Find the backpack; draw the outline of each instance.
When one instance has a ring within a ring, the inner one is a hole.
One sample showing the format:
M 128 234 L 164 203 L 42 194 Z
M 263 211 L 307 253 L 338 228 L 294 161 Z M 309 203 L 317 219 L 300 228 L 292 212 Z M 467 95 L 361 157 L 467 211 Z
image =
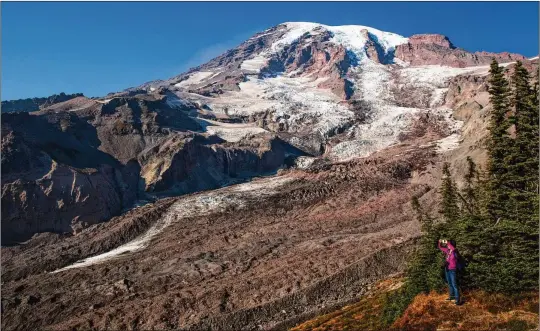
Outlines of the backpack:
M 457 262 L 456 266 L 457 270 L 462 270 L 466 268 L 467 264 L 467 262 L 463 257 L 456 249 L 453 253 L 455 254 L 456 260 Z

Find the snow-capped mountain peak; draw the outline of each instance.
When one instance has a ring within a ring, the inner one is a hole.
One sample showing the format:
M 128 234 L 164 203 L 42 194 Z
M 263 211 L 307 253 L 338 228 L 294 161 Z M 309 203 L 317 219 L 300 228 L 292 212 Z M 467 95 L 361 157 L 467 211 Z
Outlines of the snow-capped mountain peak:
M 383 49 L 385 53 L 394 52 L 396 46 L 407 43 L 409 38 L 394 33 L 382 31 L 368 26 L 356 25 L 331 26 L 317 23 L 305 22 L 287 22 L 282 24 L 287 27 L 288 31 L 278 42 L 273 44 L 271 48 L 277 48 L 281 45 L 288 44 L 296 40 L 305 33 L 316 33 L 316 30 L 325 30 L 330 32 L 333 36 L 331 40 L 333 43 L 341 45 L 357 54 L 360 57 L 365 54 L 365 47 L 369 39 L 364 31 L 367 31 L 371 36 Z
M 487 64 L 495 57 L 502 63 L 526 58 L 515 54 L 473 53 L 457 48 L 444 35 L 424 34 L 407 37 L 361 25 L 333 26 L 309 22 L 286 22 L 256 34 L 235 48 L 192 70 L 168 80 L 146 84 L 139 88 L 151 92 L 163 87 L 175 95 L 189 104 L 199 105 L 206 116 L 246 122 L 265 130 L 282 134 L 293 145 L 311 154 L 326 153 L 338 159 L 357 156 L 364 156 L 397 142 L 399 136 L 419 114 L 427 111 L 445 113 L 444 98 L 449 81 L 457 75 L 475 72 L 485 73 Z M 344 135 L 344 140 L 332 146 L 327 145 L 336 135 Z M 448 126 L 455 128 L 457 124 L 450 121 Z M 174 100 L 169 94 L 168 100 Z

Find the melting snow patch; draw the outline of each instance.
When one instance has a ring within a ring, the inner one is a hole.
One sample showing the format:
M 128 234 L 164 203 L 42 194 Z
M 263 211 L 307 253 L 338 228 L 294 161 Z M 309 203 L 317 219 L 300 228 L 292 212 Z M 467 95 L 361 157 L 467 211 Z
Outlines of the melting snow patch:
M 255 72 L 257 73 L 260 72 L 260 69 L 265 66 L 268 60 L 265 56 L 261 55 L 258 55 L 254 57 L 254 58 L 243 61 L 240 67 L 243 70 Z
M 430 107 L 436 107 L 440 106 L 444 103 L 444 99 L 448 90 L 448 88 L 438 88 L 434 90 L 430 101 Z
M 273 32 L 269 32 L 267 33 L 263 33 L 253 37 L 249 38 L 248 40 L 258 39 L 262 37 L 267 35 L 271 35 L 272 33 Z M 269 30 L 264 30 L 267 31 Z
M 300 169 L 306 169 L 310 167 L 308 166 L 311 166 L 317 158 L 313 157 L 304 156 L 300 156 L 295 159 L 295 166 Z
M 437 141 L 436 140 L 437 149 L 437 153 L 441 153 L 452 150 L 458 147 L 459 145 L 460 140 L 461 136 L 458 132 L 453 134 Z
M 206 119 L 197 119 L 198 122 L 202 124 L 202 125 L 208 133 L 216 135 L 221 138 L 227 141 L 232 142 L 236 142 L 249 135 L 257 134 L 259 133 L 266 132 L 266 130 L 248 123 L 223 123 Z
M 197 72 L 192 74 L 185 80 L 178 83 L 173 86 L 177 87 L 181 87 L 198 84 L 199 83 L 206 78 L 207 78 L 215 74 L 214 72 L 210 72 L 200 71 L 202 72 Z
M 103 100 L 95 100 L 98 102 L 104 104 L 106 104 L 112 100 L 113 99 L 105 99 Z
M 435 142 L 437 148 L 437 152 L 441 153 L 452 150 L 458 147 L 461 139 L 461 129 L 464 123 L 463 121 L 457 120 L 453 117 L 451 109 L 442 107 L 440 107 L 433 110 L 431 112 L 437 115 L 443 115 L 448 126 L 450 130 L 451 134 L 448 136 Z

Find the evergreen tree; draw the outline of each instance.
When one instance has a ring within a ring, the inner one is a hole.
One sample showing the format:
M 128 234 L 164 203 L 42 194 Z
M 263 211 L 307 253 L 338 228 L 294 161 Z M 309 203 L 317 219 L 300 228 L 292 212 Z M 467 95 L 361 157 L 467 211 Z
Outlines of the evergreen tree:
M 515 66 L 514 72 L 512 76 L 512 104 L 514 113 L 512 119 L 515 129 L 515 141 L 511 153 L 508 154 L 509 181 L 512 188 L 519 192 L 534 190 L 536 189 L 538 182 L 538 109 L 534 99 L 534 92 L 531 88 L 529 83 L 530 79 L 528 71 L 523 66 L 519 60 Z M 528 187 L 533 184 L 535 187 Z
M 440 192 L 442 199 L 439 211 L 443 216 L 444 220 L 447 222 L 455 222 L 460 216 L 461 212 L 458 203 L 459 198 L 458 191 L 456 185 L 451 176 L 450 170 L 450 166 L 448 163 L 444 163 L 443 168 L 443 177 Z
M 467 288 L 485 288 L 485 284 L 492 282 L 493 271 L 492 266 L 497 260 L 497 241 L 493 239 L 495 234 L 488 228 L 494 224 L 488 221 L 489 217 L 485 210 L 487 185 L 482 172 L 477 167 L 473 160 L 467 156 L 468 169 L 464 176 L 465 185 L 462 191 L 458 191 L 464 206 L 463 211 L 458 220 L 454 223 L 448 223 L 444 225 L 448 228 L 446 231 L 451 234 L 458 244 L 457 248 L 460 254 L 467 261 L 468 265 L 466 269 L 461 271 L 462 287 Z
M 467 214 L 471 215 L 478 214 L 478 193 L 475 189 L 475 181 L 479 181 L 479 174 L 476 165 L 470 156 L 467 156 L 466 160 L 467 162 L 467 172 L 464 177 L 465 181 L 465 186 L 463 191 L 463 195 L 460 195 L 461 199 L 463 203 L 464 207 L 463 209 L 467 211 Z
M 539 181 L 539 92 L 538 75 L 535 84 L 531 89 L 528 71 L 518 62 L 511 80 L 512 94 L 510 100 L 510 90 L 502 69 L 494 59 L 490 69 L 489 90 L 492 107 L 489 129 L 487 173 L 479 170 L 471 158 L 467 158 L 468 170 L 464 177 L 464 190 L 459 190 L 451 176 L 449 164 L 444 163 L 439 209 L 444 221 L 438 223 L 422 209 L 417 197 L 413 198 L 412 205 L 421 226 L 422 235 L 418 246 L 406 270 L 407 280 L 400 290 L 386 299 L 382 319 L 390 325 L 404 310 L 418 293 L 442 289 L 444 283 L 440 276 L 442 256 L 436 248 L 436 241 L 442 237 L 457 240 L 459 253 L 469 262 L 463 275 L 466 287 L 478 288 L 492 292 L 515 293 L 525 290 L 538 289 L 539 266 L 538 261 Z M 509 135 L 512 124 L 515 137 Z
M 531 89 L 528 71 L 518 61 L 511 79 L 511 100 L 508 95 L 508 88 L 500 67 L 493 64 L 491 68 L 490 89 L 492 107 L 490 130 L 490 139 L 488 147 L 488 185 L 486 189 L 488 196 L 486 208 L 489 217 L 479 217 L 478 223 L 484 225 L 479 229 L 470 229 L 481 245 L 475 247 L 474 260 L 469 271 L 476 286 L 490 291 L 509 292 L 513 293 L 525 290 L 538 288 L 538 146 L 538 113 L 536 89 Z M 511 123 L 515 134 L 513 139 L 508 133 Z M 474 242 L 469 240 L 467 244 L 474 248 Z M 507 116 L 511 109 L 513 116 Z
M 421 236 L 418 248 L 410 262 L 408 267 L 408 271 L 410 286 L 414 287 L 418 293 L 423 292 L 427 292 L 434 289 L 439 289 L 443 284 L 441 273 L 441 266 L 443 262 L 443 257 L 437 249 L 437 242 L 441 235 L 440 226 L 435 225 L 433 218 L 424 211 L 419 203 L 418 199 L 415 195 L 412 200 L 412 207 L 416 214 L 421 227 Z
M 510 123 L 507 117 L 509 110 L 509 90 L 508 83 L 504 76 L 504 71 L 493 58 L 490 68 L 489 88 L 490 100 L 492 107 L 489 129 L 490 133 L 487 148 L 488 152 L 489 194 L 487 209 L 494 223 L 498 220 L 506 215 L 508 208 L 507 203 L 509 196 L 507 181 L 507 166 L 505 158 L 510 147 L 511 143 L 508 131 Z
M 498 232 L 501 243 L 501 258 L 499 267 L 501 276 L 500 288 L 518 290 L 538 288 L 538 222 L 539 218 L 538 209 L 538 189 L 539 155 L 538 151 L 539 141 L 538 135 L 539 125 L 539 119 L 536 89 L 532 89 L 530 85 L 530 77 L 528 72 L 518 60 L 511 79 L 513 112 L 512 121 L 515 131 L 515 137 L 506 155 L 507 173 L 507 184 L 510 188 L 508 206 L 509 215 L 501 221 Z

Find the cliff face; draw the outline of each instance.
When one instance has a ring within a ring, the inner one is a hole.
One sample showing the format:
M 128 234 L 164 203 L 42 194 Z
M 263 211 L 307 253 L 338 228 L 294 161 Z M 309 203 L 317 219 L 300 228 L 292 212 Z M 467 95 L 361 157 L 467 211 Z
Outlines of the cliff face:
M 106 220 L 117 214 L 136 199 L 138 182 L 138 165 L 131 163 L 123 165 L 109 155 L 98 150 L 94 144 L 98 144 L 97 134 L 94 128 L 71 114 L 53 114 L 49 116 L 36 116 L 25 113 L 3 115 L 2 124 L 2 242 L 8 244 L 13 241 L 22 240 L 35 233 L 48 231 L 57 232 L 76 232 L 89 225 Z
M 250 177 L 275 171 L 285 163 L 285 143 L 272 134 L 261 134 L 254 136 L 247 137 L 238 142 L 222 144 L 199 136 L 182 138 L 178 137 L 172 137 L 153 149 L 146 151 L 140 155 L 139 160 L 142 165 L 141 174 L 145 181 L 146 190 L 153 192 L 175 192 L 188 193 L 210 189 L 222 186 L 232 181 L 245 179 Z
M 466 67 L 482 65 L 488 65 L 494 57 L 500 63 L 516 61 L 517 60 L 526 60 L 525 56 L 505 52 L 503 53 L 477 52 L 473 53 L 455 47 L 446 36 L 435 34 L 412 35 L 406 44 L 398 45 L 396 48 L 395 57 L 412 65 L 440 65 L 454 67 Z

